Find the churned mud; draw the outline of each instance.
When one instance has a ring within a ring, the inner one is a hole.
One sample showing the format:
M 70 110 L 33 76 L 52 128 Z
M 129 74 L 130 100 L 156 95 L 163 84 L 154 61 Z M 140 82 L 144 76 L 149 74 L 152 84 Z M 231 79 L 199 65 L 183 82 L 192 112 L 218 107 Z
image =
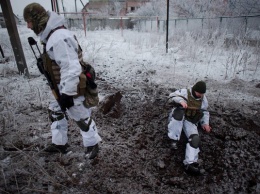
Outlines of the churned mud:
M 237 99 L 239 80 L 222 85 L 209 81 L 209 87 L 218 89 L 209 90 L 208 95 L 210 105 L 212 133 L 206 133 L 200 129 L 200 135 L 202 140 L 199 157 L 199 162 L 205 171 L 204 176 L 190 176 L 184 172 L 182 164 L 184 157 L 186 138 L 182 136 L 178 150 L 171 150 L 170 141 L 167 135 L 167 120 L 171 108 L 167 101 L 168 94 L 175 88 L 165 88 L 159 85 L 145 83 L 128 88 L 99 79 L 98 82 L 102 98 L 99 106 L 93 109 L 93 115 L 103 140 L 100 146 L 100 152 L 98 157 L 91 161 L 85 159 L 81 136 L 74 122 L 70 121 L 69 137 L 70 151 L 66 154 L 46 154 L 42 150 L 46 144 L 51 142 L 50 127 L 46 108 L 33 103 L 28 109 L 18 110 L 15 114 L 21 120 L 15 128 L 10 125 L 0 132 L 0 159 L 1 165 L 0 180 L 0 193 L 116 193 L 120 194 L 127 193 L 217 193 L 260 193 L 260 138 L 259 88 L 257 83 L 251 83 L 245 92 L 245 96 Z

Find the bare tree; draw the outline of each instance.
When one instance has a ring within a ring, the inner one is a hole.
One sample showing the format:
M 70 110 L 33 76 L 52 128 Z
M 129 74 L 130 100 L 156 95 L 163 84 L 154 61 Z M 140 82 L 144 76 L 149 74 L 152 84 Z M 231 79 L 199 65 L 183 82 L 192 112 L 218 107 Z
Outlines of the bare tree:
M 220 15 L 225 15 L 225 14 L 228 10 L 228 5 L 225 1 L 203 0 L 170 0 L 170 17 L 210 17 Z M 147 3 L 139 9 L 136 12 L 137 15 L 154 16 L 165 16 L 166 14 L 166 1 L 164 0 L 152 0 L 148 3 Z
M 120 16 L 120 13 L 123 7 L 124 3 L 125 2 L 121 2 L 118 0 L 114 0 L 114 4 L 111 6 L 113 6 L 113 10 L 114 10 L 116 16 Z
M 229 7 L 231 11 L 232 15 L 247 15 L 260 14 L 260 1 L 258 0 L 228 0 Z
M 135 13 L 136 15 L 145 16 L 157 16 L 166 17 L 166 1 L 164 0 L 150 0 L 152 1 L 148 2 L 139 8 Z
M 226 1 L 203 0 L 195 0 L 197 1 L 191 0 L 184 0 L 186 1 L 178 0 L 171 0 L 172 5 L 173 3 L 173 8 L 178 16 L 189 17 L 212 17 L 216 16 L 223 15 L 227 12 L 227 3 L 224 2 Z
M 212 0 L 170 0 L 170 17 L 214 17 L 218 16 L 239 15 L 247 15 L 260 14 L 260 0 L 218 0 L 220 1 Z M 152 0 L 148 3 L 147 3 L 135 12 L 137 15 L 152 16 L 166 16 L 166 0 Z

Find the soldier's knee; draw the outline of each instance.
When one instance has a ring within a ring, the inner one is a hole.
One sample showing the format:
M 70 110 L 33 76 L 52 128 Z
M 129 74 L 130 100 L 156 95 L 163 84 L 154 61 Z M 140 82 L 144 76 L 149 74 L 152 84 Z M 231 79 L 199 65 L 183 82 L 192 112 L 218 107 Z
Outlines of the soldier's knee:
M 76 123 L 82 131 L 87 132 L 89 131 L 89 128 L 91 124 L 92 120 L 91 118 L 87 119 L 83 119 L 78 121 L 76 121 Z M 86 122 L 87 121 L 89 122 Z
M 184 109 L 178 107 L 174 109 L 172 116 L 174 119 L 178 121 L 182 121 L 185 111 L 184 113 Z
M 191 136 L 190 134 L 188 141 L 191 147 L 195 148 L 195 149 L 199 147 L 200 145 L 200 138 L 198 134 L 192 134 Z
M 57 121 L 59 121 L 65 118 L 65 117 L 64 113 L 60 111 L 56 112 L 49 109 L 48 110 L 49 117 L 52 122 Z

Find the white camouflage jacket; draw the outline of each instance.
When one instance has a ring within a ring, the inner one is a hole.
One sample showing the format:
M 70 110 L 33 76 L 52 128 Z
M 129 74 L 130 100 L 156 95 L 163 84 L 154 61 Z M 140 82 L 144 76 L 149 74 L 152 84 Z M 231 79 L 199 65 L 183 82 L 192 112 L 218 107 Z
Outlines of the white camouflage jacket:
M 48 12 L 50 17 L 47 23 L 47 25 L 43 32 L 41 32 L 39 36 L 41 41 L 46 44 L 46 51 L 50 58 L 55 61 L 59 65 L 60 69 L 61 78 L 59 88 L 60 88 L 60 92 L 71 96 L 77 94 L 77 86 L 79 82 L 79 76 L 82 70 L 79 62 L 78 55 L 77 50 L 78 52 L 78 44 L 73 35 L 69 30 L 65 29 L 60 29 L 53 32 L 46 43 L 47 37 L 51 31 L 56 28 L 65 24 L 65 21 L 63 17 L 59 15 L 54 12 Z
M 181 90 L 177 90 L 169 95 L 170 99 L 175 102 L 178 103 L 182 102 L 180 101 L 184 101 L 186 100 L 179 96 L 182 96 L 187 99 L 188 97 L 188 90 L 186 89 L 179 89 Z M 200 123 L 201 125 L 205 124 L 209 124 L 209 118 L 210 116 L 208 111 L 203 111 L 204 114 L 201 120 L 200 119 Z M 207 110 L 208 106 L 208 101 L 205 95 L 204 96 L 202 102 L 201 109 L 206 110 Z M 192 87 L 190 87 L 189 90 L 191 91 Z M 192 92 L 191 92 L 191 96 L 193 97 Z

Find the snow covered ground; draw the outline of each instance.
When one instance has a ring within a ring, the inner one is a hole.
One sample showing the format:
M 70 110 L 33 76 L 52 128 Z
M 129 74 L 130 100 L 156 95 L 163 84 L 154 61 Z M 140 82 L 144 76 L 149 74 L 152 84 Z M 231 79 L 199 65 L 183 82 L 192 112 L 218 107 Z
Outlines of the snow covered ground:
M 24 193 L 29 192 L 26 188 L 39 188 L 48 186 L 48 191 L 60 191 L 59 188 L 54 189 L 57 182 L 69 187 L 63 187 L 63 193 L 80 193 L 85 187 L 94 193 L 141 193 L 145 191 L 149 193 L 189 193 L 197 192 L 228 193 L 250 190 L 260 192 L 259 178 L 254 178 L 253 172 L 259 173 L 259 161 L 257 147 L 259 143 L 259 136 L 260 74 L 260 47 L 252 47 L 244 45 L 240 39 L 232 45 L 227 45 L 224 35 L 220 35 L 216 32 L 200 34 L 196 34 L 189 32 L 171 34 L 168 53 L 166 53 L 165 34 L 161 34 L 128 30 L 117 30 L 87 31 L 86 36 L 82 30 L 74 30 L 84 52 L 84 59 L 89 62 L 95 67 L 97 74 L 97 82 L 99 86 L 101 103 L 107 96 L 119 91 L 123 94 L 121 115 L 118 120 L 102 114 L 99 108 L 94 109 L 94 116 L 104 142 L 101 146 L 100 158 L 91 165 L 82 161 L 82 149 L 80 137 L 76 127 L 70 122 L 70 142 L 72 146 L 72 154 L 64 156 L 40 156 L 38 152 L 50 141 L 50 129 L 46 110 L 51 93 L 43 76 L 38 70 L 35 58 L 26 38 L 31 36 L 38 40 L 32 31 L 24 26 L 17 26 L 30 75 L 29 79 L 19 74 L 6 29 L 0 29 L 0 43 L 6 55 L 6 59 L 0 58 L 0 142 L 0 163 L 4 173 L 0 175 L 5 181 L 0 185 L 11 192 L 20 190 Z M 187 87 L 200 80 L 205 80 L 208 87 L 206 94 L 210 104 L 210 110 L 217 111 L 217 115 L 213 115 L 212 119 L 213 135 L 204 136 L 204 155 L 202 154 L 206 169 L 209 174 L 198 181 L 183 174 L 179 164 L 182 160 L 183 150 L 178 150 L 179 154 L 175 157 L 168 151 L 169 147 L 165 139 L 166 135 L 167 115 L 160 102 L 166 103 L 168 94 L 175 89 Z M 31 185 L 27 181 L 28 177 L 36 182 Z M 58 164 L 60 168 L 53 168 L 51 164 Z M 17 183 L 12 182 L 14 174 L 17 179 Z M 239 170 L 233 169 L 235 161 Z M 241 172 L 245 173 L 244 179 L 241 179 Z M 31 155 L 27 155 L 26 148 L 30 151 Z M 243 168 L 248 163 L 249 167 Z

